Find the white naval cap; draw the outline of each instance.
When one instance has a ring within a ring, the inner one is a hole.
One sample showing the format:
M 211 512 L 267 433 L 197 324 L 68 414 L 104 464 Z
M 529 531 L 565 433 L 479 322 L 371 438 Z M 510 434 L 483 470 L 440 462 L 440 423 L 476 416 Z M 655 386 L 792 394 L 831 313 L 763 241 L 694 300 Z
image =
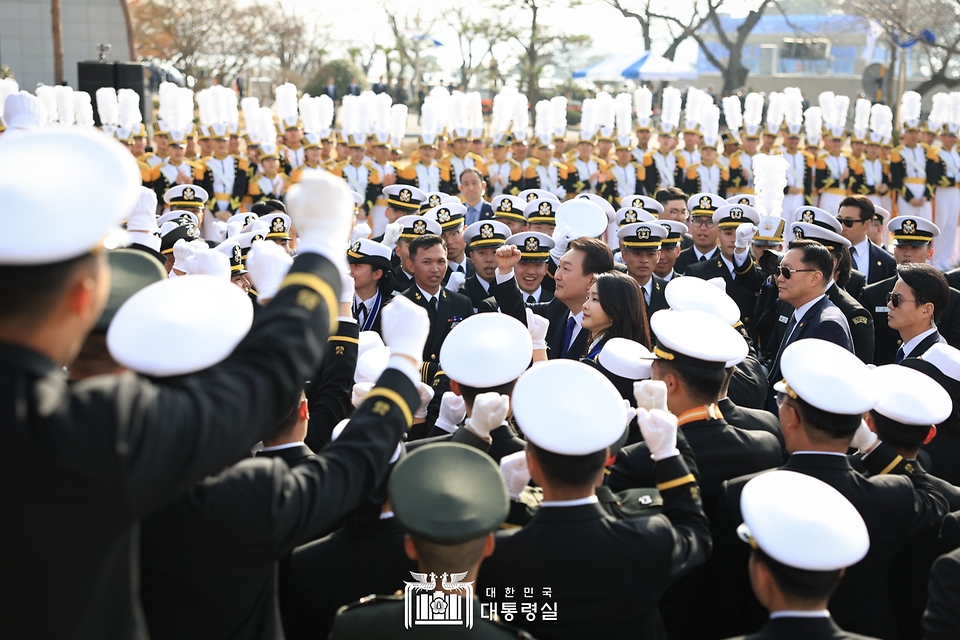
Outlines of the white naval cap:
M 672 309 L 658 311 L 652 315 L 650 322 L 657 343 L 654 349 L 654 354 L 658 359 L 715 370 L 728 368 L 730 362 L 739 362 L 747 357 L 749 349 L 744 337 L 730 325 L 713 314 L 698 310 L 677 311 Z
M 503 314 L 485 313 L 472 316 L 456 325 L 445 338 L 440 350 L 440 366 L 449 379 L 474 388 L 488 388 L 503 385 L 515 380 L 529 367 L 533 353 L 532 341 L 527 327 L 513 317 Z
M 364 202 L 364 196 L 356 191 L 351 190 L 350 193 L 356 207 L 361 206 Z
M 952 346 L 942 343 L 938 343 L 930 347 L 920 358 L 936 368 L 944 375 L 956 381 L 960 382 L 960 350 Z
M 107 333 L 107 346 L 114 359 L 120 364 L 141 374 L 160 377 L 183 375 L 209 368 L 225 359 L 248 333 L 253 319 L 253 307 L 247 294 L 228 280 L 206 275 L 194 275 L 160 281 L 137 292 L 118 310 Z
M 442 235 L 443 231 L 439 224 L 435 220 L 423 218 L 421 215 L 405 215 L 396 220 L 402 227 L 399 239 L 411 240 L 429 234 Z
M 885 225 L 890 218 L 892 214 L 887 209 L 877 205 L 874 206 L 875 211 L 874 220 L 880 222 Z
M 715 316 L 731 327 L 740 323 L 740 311 L 735 301 L 722 289 L 707 281 L 700 278 L 673 278 L 667 285 L 665 289 L 665 299 L 671 309 L 678 311 L 688 311 L 693 310 L 702 311 Z
M 524 209 L 524 215 L 528 223 L 533 224 L 556 224 L 555 215 L 560 206 L 559 201 L 550 199 L 539 199 L 535 198 L 528 201 Z
M 745 205 L 751 207 L 756 208 L 756 196 L 752 194 L 739 194 L 730 197 L 726 200 L 728 204 L 734 204 Z
M 433 220 L 438 223 L 443 231 L 447 231 L 452 230 L 464 225 L 468 208 L 458 201 L 447 203 L 443 203 L 422 213 L 424 218 Z
M 618 202 L 622 208 L 632 208 L 641 209 L 651 214 L 656 218 L 663 212 L 663 208 L 662 204 L 653 198 L 647 196 L 637 195 L 630 195 L 620 198 Z
M 209 196 L 205 189 L 197 185 L 191 184 L 180 184 L 172 187 L 165 192 L 163 198 L 164 202 L 170 206 L 186 206 L 198 208 L 203 208 L 209 198 Z
M 796 222 L 801 222 L 813 225 L 832 231 L 837 234 L 841 234 L 842 225 L 838 220 L 836 216 L 821 208 L 807 205 L 795 208 L 793 220 Z
M 383 187 L 382 191 L 383 195 L 387 197 L 388 206 L 399 210 L 418 211 L 422 203 L 426 198 L 426 193 L 415 187 L 407 185 L 399 185 L 396 184 Z
M 841 235 L 819 225 L 803 222 L 793 222 L 790 226 L 790 232 L 791 239 L 798 240 L 803 240 L 805 239 L 815 241 L 823 245 L 829 250 L 836 250 L 842 247 L 848 249 L 852 246 L 850 241 Z
M 796 341 L 785 348 L 781 356 L 781 368 L 783 379 L 774 385 L 774 389 L 793 398 L 799 398 L 816 408 L 829 413 L 840 415 L 859 415 L 873 408 L 879 400 L 879 391 L 871 380 L 868 367 L 851 352 L 833 343 L 820 339 L 810 338 Z
M 603 212 L 607 217 L 607 222 L 610 223 L 614 221 L 616 211 L 609 201 L 595 194 L 589 193 L 581 193 L 574 198 L 574 200 L 587 200 L 599 206 Z
M 549 191 L 541 189 L 527 189 L 518 193 L 517 196 L 528 203 L 534 200 L 550 200 L 556 202 L 560 202 L 559 197 Z
M 599 237 L 606 229 L 608 224 L 613 221 L 613 216 L 608 217 L 600 206 L 589 200 L 577 198 L 561 203 L 555 213 L 555 224 L 564 225 L 569 229 L 570 237 L 576 238 L 581 237 Z
M 374 346 L 366 350 L 363 354 L 358 357 L 354 377 L 355 383 L 375 383 L 380 377 L 387 367 L 390 356 L 390 349 L 386 346 Z
M 748 222 L 758 226 L 760 222 L 759 212 L 751 206 L 738 204 L 724 204 L 713 213 L 712 220 L 721 228 L 731 228 L 735 229 L 741 224 Z
M 655 355 L 638 342 L 624 338 L 612 338 L 605 343 L 595 361 L 613 375 L 635 381 L 650 379 L 652 375 L 652 361 Z
M 50 264 L 79 257 L 104 246 L 115 249 L 119 225 L 134 209 L 140 196 L 141 180 L 136 160 L 123 145 L 97 131 L 63 127 L 5 137 L 0 147 L 0 223 L 5 232 L 0 235 L 0 264 L 21 266 Z M 97 194 L 97 197 L 77 197 L 78 193 Z
M 659 251 L 663 240 L 669 235 L 667 228 L 655 221 L 650 222 L 638 222 L 621 226 L 616 233 L 623 251 Z
M 741 494 L 740 505 L 744 522 L 737 529 L 740 538 L 781 564 L 797 569 L 812 571 L 836 571 L 853 565 L 863 559 L 869 550 L 870 540 L 865 522 L 855 507 L 835 488 L 818 479 L 808 475 L 786 470 L 775 470 L 760 474 L 745 484 Z
M 448 196 L 448 194 L 441 192 L 420 192 L 423 193 L 423 198 L 419 207 L 419 211 L 422 212 L 441 205 Z
M 233 224 L 239 224 L 239 230 L 241 230 L 247 225 L 254 221 L 259 219 L 259 214 L 252 212 L 243 212 L 241 213 L 237 213 L 233 215 L 226 221 L 228 225 Z
M 586 455 L 604 450 L 618 441 L 624 433 L 627 414 L 621 395 L 610 381 L 600 372 L 586 364 L 572 360 L 558 359 L 539 364 L 526 371 L 517 382 L 512 395 L 513 415 L 529 442 L 540 448 L 553 453 L 572 456 Z
M 687 207 L 691 216 L 701 215 L 705 216 L 707 215 L 712 216 L 715 211 L 728 203 L 718 195 L 704 192 L 696 194 L 687 200 Z
M 616 211 L 614 220 L 618 227 L 639 222 L 654 222 L 658 219 L 647 210 L 635 207 L 625 207 Z
M 188 222 L 196 226 L 200 224 L 198 216 L 193 212 L 185 210 L 174 210 L 168 212 L 157 218 L 157 225 L 161 227 L 168 222 L 176 222 L 181 223 Z M 257 214 L 251 214 L 255 216 Z
M 526 201 L 515 196 L 506 194 L 495 197 L 491 202 L 491 206 L 493 210 L 495 219 L 504 218 L 523 222 L 527 221 L 523 213 L 526 207 Z
M 931 377 L 917 370 L 895 364 L 876 367 L 869 374 L 880 393 L 880 400 L 872 409 L 879 414 L 904 425 L 927 426 L 939 424 L 949 417 L 953 409 L 953 401 L 945 389 Z
M 291 239 L 290 233 L 292 221 L 289 215 L 281 212 L 274 212 L 260 217 L 259 221 L 267 225 L 266 239 Z
M 940 229 L 932 222 L 918 216 L 910 215 L 902 215 L 891 219 L 887 223 L 887 229 L 892 234 L 894 245 L 913 246 L 921 246 L 929 243 L 940 234 Z
M 373 348 L 385 346 L 379 333 L 372 331 L 360 331 L 359 334 L 358 359 L 367 351 Z

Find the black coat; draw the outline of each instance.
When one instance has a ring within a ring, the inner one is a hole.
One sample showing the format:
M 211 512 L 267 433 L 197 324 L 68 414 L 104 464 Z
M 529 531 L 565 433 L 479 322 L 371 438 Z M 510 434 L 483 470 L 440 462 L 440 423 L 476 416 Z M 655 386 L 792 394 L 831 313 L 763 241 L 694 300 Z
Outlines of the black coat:
M 204 638 L 266 639 L 283 637 L 279 615 L 276 578 L 278 560 L 355 509 L 379 480 L 408 425 L 405 415 L 420 402 L 416 388 L 404 373 L 387 369 L 368 398 L 351 417 L 351 425 L 316 457 L 308 458 L 292 469 L 280 458 L 252 458 L 196 485 L 186 494 L 150 516 L 143 522 L 141 537 L 142 598 L 150 635 L 153 639 L 197 637 Z M 388 411 L 380 416 L 382 404 Z M 389 393 L 378 395 L 377 388 Z
M 522 291 L 518 287 L 515 277 L 498 285 L 495 292 L 495 297 L 501 312 L 510 315 L 526 325 L 525 307 L 529 307 L 536 313 L 548 319 L 549 325 L 546 339 L 548 350 L 548 358 L 554 359 L 563 357 L 569 359 L 579 359 L 585 351 L 589 332 L 581 329 L 570 345 L 565 356 L 562 349 L 568 317 L 570 312 L 568 307 L 558 299 L 554 298 L 548 302 L 544 302 L 528 305 L 524 303 Z
M 853 343 L 855 355 L 866 364 L 873 364 L 875 345 L 875 335 L 872 316 L 852 295 L 835 284 L 827 289 L 827 297 L 843 314 L 847 321 Z
M 469 278 L 475 275 L 475 267 L 472 261 L 468 258 L 464 261 L 465 274 L 465 278 Z M 446 286 L 453 272 L 452 265 L 449 261 L 448 263 L 448 267 L 442 282 L 444 287 Z
M 763 275 L 755 259 L 750 254 L 741 267 L 735 267 L 736 278 L 732 275 L 721 258 L 718 251 L 712 259 L 690 265 L 685 268 L 684 277 L 698 277 L 705 280 L 719 277 L 724 280 L 726 293 L 736 302 L 740 310 L 741 320 L 747 327 L 751 326 L 757 301 L 757 296 L 764 279 Z
M 309 413 L 308 432 L 304 442 L 312 451 L 319 451 L 331 438 L 332 431 L 339 422 L 348 416 L 353 409 L 351 402 L 353 380 L 359 351 L 359 326 L 354 322 L 340 322 L 336 334 L 328 339 L 325 359 L 318 374 L 311 377 L 305 387 Z
M 513 622 L 539 639 L 651 637 L 660 630 L 657 602 L 669 584 L 706 560 L 710 551 L 708 526 L 693 478 L 680 455 L 658 461 L 655 472 L 663 500 L 663 514 L 650 517 L 615 520 L 598 503 L 567 507 L 541 507 L 526 527 L 498 534 L 495 553 L 482 564 L 478 581 L 480 597 L 485 597 L 487 587 L 496 589 L 495 601 L 505 587 L 534 587 L 535 600 L 556 602 L 559 623 L 539 621 L 530 622 L 518 616 Z M 553 590 L 549 597 L 542 597 L 544 587 Z M 667 484 L 674 480 L 684 483 L 673 487 Z
M 865 276 L 860 272 L 854 269 L 851 269 L 848 281 L 844 289 L 857 300 L 860 301 L 863 291 L 867 284 Z
M 682 249 L 674 265 L 674 270 L 677 274 L 684 275 L 687 267 L 698 263 L 698 259 L 696 255 L 691 240 L 691 246 Z M 708 255 L 705 261 L 715 260 L 719 257 L 720 251 L 718 246 L 712 253 Z
M 876 283 L 896 275 L 897 271 L 897 264 L 896 260 L 890 253 L 870 242 L 869 245 L 869 258 L 870 262 L 869 271 L 869 277 L 866 284 L 868 285 Z
M 846 456 L 826 454 L 798 454 L 790 457 L 781 468 L 815 477 L 834 487 L 855 506 L 867 525 L 871 543 L 867 556 L 859 563 L 847 569 L 842 581 L 830 601 L 830 609 L 839 626 L 854 632 L 888 639 L 895 631 L 891 604 L 886 587 L 886 578 L 895 554 L 910 541 L 932 530 L 937 530 L 948 506 L 926 474 L 900 475 L 883 475 L 867 478 L 853 470 Z M 736 528 L 743 522 L 740 510 L 740 497 L 743 487 L 753 476 L 746 476 L 723 483 L 713 528 L 716 551 L 711 567 L 716 618 L 721 634 L 731 635 L 753 631 L 760 628 L 766 615 L 752 593 L 746 568 L 750 549 L 737 537 Z M 869 467 L 879 461 L 870 456 L 863 461 Z
M 478 281 L 478 276 L 475 274 L 466 279 L 459 292 L 469 298 L 473 306 L 474 311 L 478 310 L 482 305 L 484 300 L 495 295 L 497 285 L 495 281 L 488 284 L 489 291 L 483 288 L 483 285 Z
M 960 637 L 960 548 L 937 558 L 930 575 L 929 584 L 929 599 L 927 608 L 923 618 L 923 626 L 927 640 L 951 640 Z
M 651 288 L 650 303 L 645 307 L 648 324 L 650 318 L 655 312 L 670 308 L 665 297 L 665 289 L 668 282 L 655 275 L 652 275 L 653 284 Z
M 749 408 L 738 406 L 729 398 L 724 398 L 719 400 L 717 404 L 726 422 L 732 426 L 749 431 L 763 431 L 774 435 L 781 444 L 782 452 L 785 460 L 786 450 L 779 422 L 778 416 L 766 410 Z
M 322 539 L 297 548 L 291 558 L 285 591 L 288 597 L 282 607 L 284 629 L 288 640 L 307 640 L 328 638 L 337 609 L 371 594 L 393 593 L 411 579 L 410 572 L 418 570 L 416 562 L 408 558 L 404 550 L 405 532 L 394 517 L 375 521 L 363 528 L 345 527 Z
M 313 253 L 296 257 L 291 271 L 319 278 L 325 293 L 300 284 L 284 287 L 257 317 L 248 335 L 224 362 L 198 374 L 163 380 L 151 380 L 131 374 L 99 377 L 69 385 L 61 367 L 36 351 L 9 344 L 0 344 L 0 485 L 19 489 L 3 492 L 3 506 L 18 525 L 0 527 L 0 548 L 5 549 L 0 595 L 0 638 L 145 638 L 139 603 L 135 523 L 204 478 L 247 456 L 253 443 L 272 434 L 276 423 L 295 401 L 304 380 L 319 367 L 339 293 L 339 274 L 331 262 Z
M 770 620 L 758 632 L 743 636 L 738 636 L 727 640 L 874 640 L 870 637 L 847 632 L 840 628 L 832 618 L 810 618 L 784 617 Z
M 277 459 L 284 461 L 288 467 L 294 467 L 315 456 L 314 452 L 306 445 L 301 443 L 295 446 L 272 450 L 262 450 L 256 453 L 256 458 Z

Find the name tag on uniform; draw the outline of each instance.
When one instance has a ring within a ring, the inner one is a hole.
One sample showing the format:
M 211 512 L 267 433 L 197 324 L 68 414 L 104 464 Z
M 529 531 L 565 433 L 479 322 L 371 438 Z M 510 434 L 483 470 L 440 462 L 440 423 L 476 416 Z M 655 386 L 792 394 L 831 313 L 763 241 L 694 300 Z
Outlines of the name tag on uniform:
M 889 311 L 889 308 L 886 306 L 877 306 L 879 307 L 875 307 L 875 313 L 885 313 Z
M 789 320 L 790 319 L 786 316 L 783 315 L 779 316 L 778 322 L 783 323 L 787 323 Z

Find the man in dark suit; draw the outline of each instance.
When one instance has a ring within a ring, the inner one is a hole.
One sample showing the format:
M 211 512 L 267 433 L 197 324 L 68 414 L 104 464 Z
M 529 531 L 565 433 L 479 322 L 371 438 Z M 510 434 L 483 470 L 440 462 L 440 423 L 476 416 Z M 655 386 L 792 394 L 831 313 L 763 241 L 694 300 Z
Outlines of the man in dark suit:
M 784 336 L 770 370 L 768 377 L 769 384 L 767 409 L 773 411 L 775 407 L 773 386 L 781 380 L 780 359 L 785 348 L 802 339 L 815 338 L 832 342 L 852 352 L 853 342 L 846 319 L 840 311 L 825 295 L 826 286 L 832 281 L 834 260 L 825 246 L 811 240 L 800 239 L 790 242 L 788 251 L 782 260 L 777 281 L 780 299 L 795 309 L 784 331 Z
M 960 566 L 960 547 L 938 558 L 930 574 L 929 591 L 929 602 L 923 618 L 923 627 L 926 640 L 945 640 L 960 637 Z
M 889 297 L 887 320 L 888 327 L 899 332 L 901 343 L 894 357 L 894 363 L 898 364 L 906 357 L 921 357 L 933 345 L 945 341 L 938 331 L 937 326 L 942 317 L 940 310 L 946 307 L 950 293 L 946 280 L 941 273 L 932 266 L 923 263 L 901 264 L 897 271 L 897 280 Z
M 725 200 L 716 194 L 697 194 L 689 199 L 687 204 L 690 214 L 688 225 L 692 235 L 693 245 L 681 251 L 674 265 L 674 271 L 681 275 L 685 274 L 686 268 L 695 263 L 715 260 L 719 254 L 718 242 L 720 231 L 713 219 L 713 213 L 719 208 L 727 204 Z
M 597 274 L 613 269 L 612 251 L 600 240 L 593 238 L 579 238 L 569 243 L 568 247 L 555 246 L 551 254 L 559 263 L 555 279 L 556 286 L 554 300 L 527 305 L 515 279 L 514 267 L 521 260 L 522 254 L 516 246 L 508 244 L 497 250 L 497 288 L 494 296 L 501 311 L 525 323 L 527 307 L 550 321 L 547 335 L 548 357 L 552 359 L 560 358 L 579 359 L 585 352 L 588 331 L 581 330 L 582 306 Z
M 481 172 L 473 167 L 468 167 L 459 174 L 459 196 L 467 209 L 466 214 L 466 222 L 468 226 L 480 220 L 494 220 L 494 212 L 491 204 L 483 198 L 487 184 Z
M 849 447 L 870 449 L 857 433 L 862 414 L 875 406 L 881 393 L 865 365 L 836 345 L 821 341 L 791 344 L 782 354 L 783 381 L 777 384 L 780 424 L 790 457 L 782 469 L 816 477 L 835 488 L 855 506 L 867 525 L 871 550 L 863 560 L 849 569 L 830 601 L 830 612 L 842 628 L 857 633 L 887 638 L 894 623 L 891 606 L 885 598 L 887 574 L 894 554 L 908 542 L 939 527 L 948 506 L 925 474 L 884 475 L 886 462 L 868 455 L 862 459 L 866 468 L 877 477 L 867 478 L 853 470 L 845 454 Z M 715 616 L 721 636 L 754 631 L 762 625 L 765 617 L 750 590 L 746 569 L 748 548 L 739 540 L 736 530 L 742 521 L 741 495 L 750 475 L 723 483 L 713 526 L 716 549 L 712 569 Z
M 351 77 L 348 87 L 347 94 L 354 96 L 359 96 L 361 92 L 361 89 L 355 77 Z
M 929 458 L 927 472 L 941 478 L 954 485 L 960 486 L 960 378 L 960 351 L 948 345 L 938 344 L 931 347 L 924 355 L 923 359 L 907 358 L 900 365 L 917 369 L 935 380 L 946 390 L 954 401 L 953 410 L 947 419 L 936 425 L 937 429 L 936 437 L 922 445 L 922 450 Z
M 2 495 L 3 508 L 17 519 L 17 527 L 4 527 L 0 536 L 5 553 L 0 636 L 12 638 L 146 636 L 139 605 L 135 523 L 205 477 L 249 455 L 250 445 L 268 435 L 298 395 L 301 382 L 318 368 L 338 303 L 340 275 L 334 263 L 321 255 L 341 256 L 340 238 L 348 236 L 352 212 L 342 186 L 321 177 L 297 188 L 310 204 L 292 194 L 291 214 L 307 238 L 270 305 L 262 310 L 249 333 L 224 362 L 196 376 L 181 377 L 174 384 L 129 374 L 99 377 L 68 386 L 63 367 L 71 363 L 106 303 L 109 272 L 101 240 L 128 212 L 137 195 L 136 167 L 94 138 L 80 140 L 61 131 L 33 136 L 25 146 L 5 141 L 0 156 L 6 166 L 47 166 L 51 161 L 68 162 L 78 170 L 49 180 L 49 187 L 18 198 L 17 211 L 41 224 L 45 233 L 0 244 L 0 271 L 7 282 L 4 305 L 0 306 L 0 420 L 4 435 L 2 483 L 22 488 Z M 61 203 L 57 194 L 73 191 L 72 178 L 98 193 L 111 195 L 89 205 Z M 68 212 L 86 220 L 82 228 L 65 224 L 61 216 Z M 81 168 L 94 157 L 101 158 L 92 174 Z M 28 179 L 8 170 L 13 185 Z M 57 566 L 57 580 L 50 581 L 50 566 Z
M 868 237 L 868 232 L 873 222 L 876 212 L 873 202 L 865 196 L 853 195 L 845 198 L 840 204 L 837 217 L 842 226 L 840 233 L 851 243 L 850 252 L 853 268 L 865 275 L 867 285 L 879 282 L 895 275 L 897 263 L 893 256 L 871 242 Z
M 472 303 L 467 296 L 442 288 L 442 281 L 447 266 L 445 245 L 440 235 L 426 234 L 410 241 L 408 249 L 409 255 L 406 264 L 414 279 L 414 284 L 402 295 L 428 311 L 430 322 L 430 330 L 423 352 L 421 372 L 423 383 L 434 387 L 435 395 L 423 427 L 411 431 L 410 439 L 425 436 L 436 419 L 442 394 L 449 389 L 449 381 L 440 369 L 439 360 L 440 349 L 447 335 L 457 324 L 473 314 Z
M 543 489 L 544 502 L 528 524 L 511 535 L 498 536 L 495 552 L 484 564 L 478 581 L 482 595 L 488 587 L 499 591 L 516 583 L 534 586 L 536 600 L 554 605 L 561 624 L 518 618 L 515 622 L 537 637 L 546 639 L 600 637 L 656 637 L 662 630 L 656 604 L 669 584 L 706 560 L 710 546 L 707 521 L 702 510 L 697 483 L 677 450 L 677 419 L 665 411 L 640 409 L 637 419 L 655 461 L 655 480 L 663 499 L 663 516 L 614 520 L 599 506 L 595 487 L 601 480 L 610 446 L 622 438 L 626 417 L 620 395 L 610 382 L 582 364 L 549 362 L 530 369 L 516 386 L 511 407 L 527 438 L 527 460 L 532 480 Z M 550 587 L 550 595 L 545 597 L 543 587 Z M 562 556 L 570 562 L 556 562 Z
M 758 632 L 732 640 L 871 640 L 865 636 L 844 632 L 831 617 L 828 608 L 830 597 L 840 583 L 846 569 L 864 558 L 871 544 L 863 519 L 852 504 L 834 488 L 813 478 L 788 472 L 774 471 L 754 477 L 745 488 L 743 495 L 744 524 L 739 532 L 751 548 L 749 568 L 752 591 L 770 614 L 770 619 Z
M 337 102 L 339 98 L 339 93 L 337 88 L 333 77 L 328 77 L 324 89 L 323 94 L 328 96 L 335 102 Z
M 668 234 L 667 230 L 659 223 L 639 222 L 622 226 L 618 231 L 621 254 L 628 273 L 638 284 L 643 294 L 645 313 L 648 325 L 651 314 L 668 307 L 665 295 L 666 282 L 653 273 L 659 261 L 661 250 L 661 244 Z
M 898 284 L 899 276 L 894 276 L 866 287 L 861 297 L 862 304 L 873 315 L 876 338 L 875 361 L 877 365 L 895 363 L 904 341 L 898 330 L 890 326 L 891 304 L 890 298 Z M 888 222 L 888 229 L 893 237 L 894 257 L 898 265 L 924 263 L 933 256 L 932 239 L 939 234 L 939 229 L 932 223 L 922 218 L 911 216 L 898 216 Z M 955 337 L 960 329 L 960 291 L 948 287 L 948 296 L 945 302 L 941 300 L 936 309 L 936 317 L 932 319 L 939 327 L 943 327 L 947 342 L 959 340 Z M 906 300 L 914 300 L 913 295 L 898 295 L 898 306 L 903 307 L 894 314 L 904 319 L 908 312 L 919 310 L 919 306 Z M 918 345 L 913 344 L 909 350 L 905 349 L 902 357 L 908 357 Z M 928 324 L 923 332 L 929 331 L 932 327 Z M 938 340 L 934 338 L 926 347 Z

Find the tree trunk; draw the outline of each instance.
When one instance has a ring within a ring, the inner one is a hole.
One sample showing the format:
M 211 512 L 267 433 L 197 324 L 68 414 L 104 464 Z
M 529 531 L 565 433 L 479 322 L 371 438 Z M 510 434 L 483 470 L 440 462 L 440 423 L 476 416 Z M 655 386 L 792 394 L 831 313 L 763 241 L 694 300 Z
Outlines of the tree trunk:
M 128 56 L 130 61 L 138 61 L 136 37 L 132 17 L 128 0 L 119 0 L 124 19 L 128 45 Z
M 51 15 L 52 35 L 54 54 L 54 70 L 55 84 L 58 85 L 62 84 L 64 80 L 64 62 L 62 33 L 61 10 L 60 0 L 51 0 Z

